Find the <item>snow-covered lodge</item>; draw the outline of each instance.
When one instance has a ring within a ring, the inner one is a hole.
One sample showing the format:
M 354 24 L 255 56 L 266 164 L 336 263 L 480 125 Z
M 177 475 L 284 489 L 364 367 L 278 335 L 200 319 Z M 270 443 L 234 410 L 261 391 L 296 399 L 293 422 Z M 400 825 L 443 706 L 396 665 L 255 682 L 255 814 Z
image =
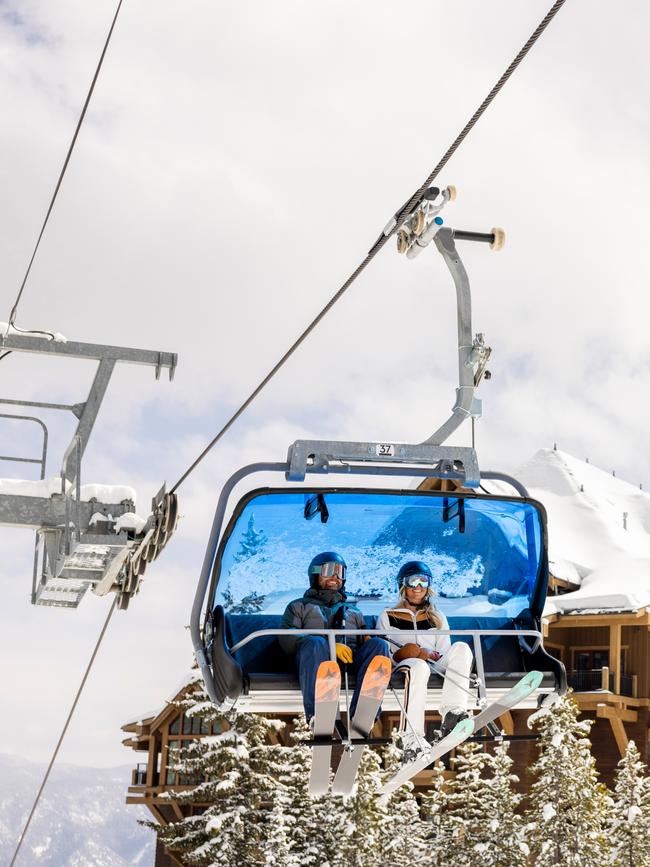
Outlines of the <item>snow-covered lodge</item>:
M 533 496 L 547 508 L 551 581 L 544 616 L 545 648 L 566 665 L 569 683 L 584 714 L 595 721 L 590 733 L 595 757 L 604 782 L 611 783 L 614 768 L 632 738 L 648 762 L 648 718 L 650 702 L 650 496 L 640 488 L 558 450 L 541 450 L 515 474 Z M 127 801 L 146 805 L 158 822 L 167 823 L 181 818 L 180 807 L 167 799 L 164 792 L 194 783 L 179 776 L 171 767 L 170 752 L 189 740 L 211 734 L 197 717 L 185 717 L 173 702 L 193 690 L 193 677 L 177 689 L 163 709 L 123 725 L 126 745 L 147 756 L 135 769 Z M 523 789 L 529 784 L 524 772 L 535 756 L 535 741 L 513 741 L 510 752 Z M 501 718 L 500 723 L 506 734 L 526 734 L 530 709 L 517 709 Z M 397 722 L 397 713 L 387 710 L 376 727 L 375 736 L 387 735 Z M 413 780 L 418 788 L 426 788 L 431 772 L 427 770 Z M 160 851 L 157 867 L 177 863 Z M 430 713 L 430 726 L 438 725 L 437 714 Z

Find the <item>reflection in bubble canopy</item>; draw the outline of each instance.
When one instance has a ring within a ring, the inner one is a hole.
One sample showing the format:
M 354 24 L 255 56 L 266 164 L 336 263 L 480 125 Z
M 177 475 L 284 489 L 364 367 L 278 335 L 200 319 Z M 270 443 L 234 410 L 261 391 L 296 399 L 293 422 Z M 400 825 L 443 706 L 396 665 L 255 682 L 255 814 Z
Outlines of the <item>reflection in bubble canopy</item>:
M 289 600 L 301 595 L 308 586 L 307 567 L 313 556 L 324 550 L 337 550 L 348 564 L 346 590 L 349 597 L 356 597 L 366 614 L 378 612 L 396 599 L 396 573 L 405 560 L 423 560 L 430 566 L 439 607 L 447 613 L 513 618 L 530 606 L 541 558 L 540 514 L 534 504 L 522 500 L 471 495 L 463 498 L 429 492 L 341 491 L 323 489 L 319 491 L 253 492 L 233 517 L 222 552 L 216 602 L 234 611 L 247 599 L 256 599 L 254 610 L 280 614 Z M 327 508 L 311 508 L 316 492 Z

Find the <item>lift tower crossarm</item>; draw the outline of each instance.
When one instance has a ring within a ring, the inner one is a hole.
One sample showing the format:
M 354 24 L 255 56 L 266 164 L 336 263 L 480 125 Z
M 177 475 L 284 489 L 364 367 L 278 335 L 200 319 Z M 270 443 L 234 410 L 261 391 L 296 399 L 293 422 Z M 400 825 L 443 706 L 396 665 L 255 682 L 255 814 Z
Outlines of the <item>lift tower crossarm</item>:
M 157 351 L 54 339 L 30 334 L 10 334 L 0 338 L 0 351 L 25 352 L 30 353 L 56 355 L 60 357 L 77 358 L 100 361 L 86 401 L 68 408 L 78 417 L 78 424 L 74 436 L 77 437 L 78 460 L 83 456 L 116 363 L 121 362 L 154 366 L 157 380 L 163 368 L 168 369 L 170 381 L 173 377 L 177 363 L 177 354 Z M 74 466 L 71 462 L 64 470 L 65 478 L 70 482 L 74 481 Z M 24 402 L 20 405 L 39 405 L 29 402 Z
M 12 334 L 0 337 L 0 351 L 26 352 L 57 355 L 63 357 L 84 358 L 101 361 L 123 362 L 148 365 L 156 367 L 156 378 L 160 377 L 160 371 L 164 368 L 169 369 L 169 379 L 173 379 L 177 361 L 177 353 L 162 352 L 125 347 L 58 340 L 27 334 Z

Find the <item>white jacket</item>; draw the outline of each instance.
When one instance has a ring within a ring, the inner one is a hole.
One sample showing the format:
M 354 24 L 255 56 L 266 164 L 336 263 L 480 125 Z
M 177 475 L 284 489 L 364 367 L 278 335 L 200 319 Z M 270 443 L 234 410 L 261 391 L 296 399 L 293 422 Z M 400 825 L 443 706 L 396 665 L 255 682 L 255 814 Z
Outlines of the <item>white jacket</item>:
M 389 620 L 389 613 L 401 613 L 400 621 L 407 615 L 410 620 L 409 609 L 387 608 L 379 615 L 376 628 L 382 630 L 395 630 L 399 629 L 399 633 L 387 636 L 393 652 L 400 646 L 410 643 L 416 643 L 426 650 L 435 651 L 444 656 L 449 652 L 451 645 L 451 636 L 437 634 L 426 620 L 422 625 L 418 621 L 417 632 L 412 629 L 402 629 L 391 624 Z M 442 622 L 441 629 L 449 629 L 448 621 L 442 612 L 436 611 Z M 422 615 L 419 611 L 420 615 L 419 621 L 422 621 Z

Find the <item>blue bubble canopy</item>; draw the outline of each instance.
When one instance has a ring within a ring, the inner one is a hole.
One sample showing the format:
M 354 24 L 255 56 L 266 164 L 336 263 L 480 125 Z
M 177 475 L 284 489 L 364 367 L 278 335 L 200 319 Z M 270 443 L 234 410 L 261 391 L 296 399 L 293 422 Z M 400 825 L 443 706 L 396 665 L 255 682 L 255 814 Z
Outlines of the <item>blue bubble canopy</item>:
M 262 711 L 299 710 L 301 705 L 294 660 L 282 651 L 278 639 L 282 614 L 289 602 L 301 596 L 309 586 L 308 565 L 317 553 L 336 550 L 347 562 L 345 593 L 363 612 L 368 630 L 375 630 L 378 613 L 398 602 L 396 573 L 406 560 L 423 560 L 431 569 L 437 607 L 446 615 L 453 640 L 469 642 L 475 657 L 479 691 L 508 688 L 530 670 L 545 671 L 545 687 L 563 689 L 565 678 L 563 666 L 543 649 L 540 621 L 548 584 L 545 510 L 541 504 L 528 498 L 461 492 L 343 488 L 259 488 L 246 494 L 237 504 L 226 527 L 220 532 L 217 518 L 206 557 L 211 576 L 203 633 L 205 655 L 201 670 L 208 675 L 211 697 L 224 706 L 244 699 L 250 709 Z M 439 688 L 441 681 L 433 672 L 428 688 Z
M 477 495 L 453 496 L 430 492 L 400 492 L 323 489 L 307 491 L 256 490 L 240 502 L 225 533 L 217 559 L 214 577 L 214 603 L 223 605 L 227 612 L 281 614 L 288 603 L 308 588 L 307 565 L 320 551 L 335 550 L 345 558 L 348 567 L 346 591 L 368 615 L 377 614 L 397 599 L 396 575 L 401 565 L 408 560 L 422 560 L 430 566 L 438 606 L 447 617 L 470 616 L 514 620 L 526 613 L 530 625 L 539 618 L 546 593 L 548 571 L 544 540 L 545 513 L 539 502 Z

